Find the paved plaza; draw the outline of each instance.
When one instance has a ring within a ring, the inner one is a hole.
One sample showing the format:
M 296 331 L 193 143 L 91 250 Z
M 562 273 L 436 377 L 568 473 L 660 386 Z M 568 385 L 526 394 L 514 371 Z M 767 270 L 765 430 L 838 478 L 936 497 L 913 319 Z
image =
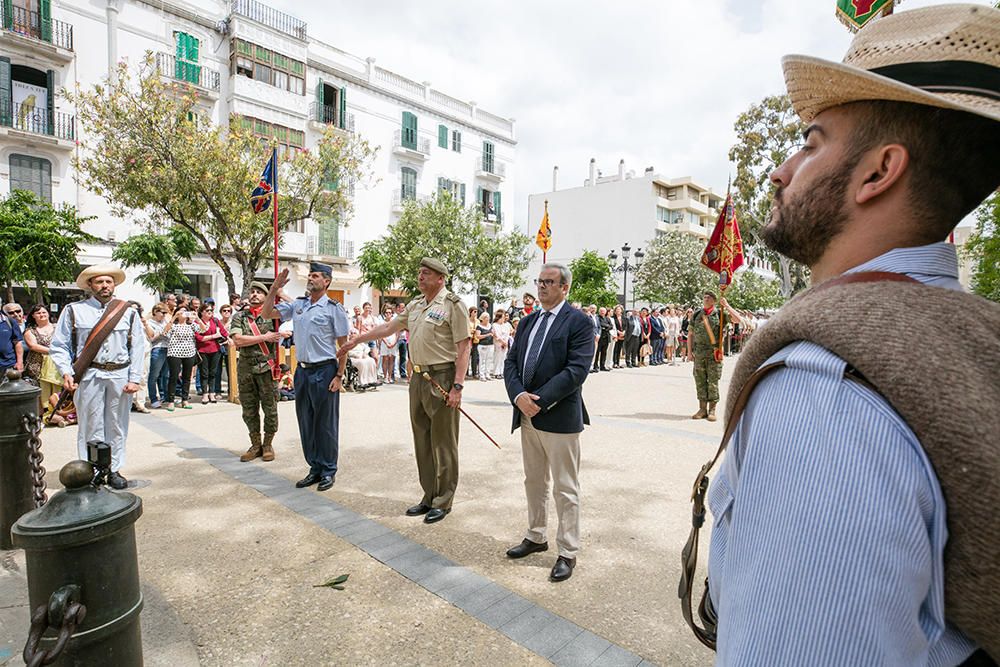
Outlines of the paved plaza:
M 275 463 L 240 463 L 237 457 L 248 445 L 238 406 L 223 404 L 132 417 L 125 473 L 143 500 L 143 514 L 136 526 L 145 607 L 141 617 L 147 665 L 336 665 L 340 664 L 605 665 L 705 665 L 714 657 L 685 629 L 676 598 L 680 551 L 690 526 L 689 498 L 692 478 L 716 448 L 722 424 L 688 419 L 697 408 L 690 363 L 674 367 L 626 369 L 591 375 L 583 388 L 592 423 L 582 436 L 582 548 L 573 578 L 557 584 L 547 581 L 555 556 L 555 513 L 550 504 L 550 551 L 511 562 L 504 551 L 522 539 L 526 520 L 519 436 L 509 434 L 511 409 L 501 381 L 467 383 L 464 406 L 502 445 L 499 451 L 463 419 L 460 444 L 461 477 L 453 512 L 442 522 L 428 526 L 402 512 L 420 498 L 407 415 L 406 385 L 387 385 L 372 393 L 343 395 L 340 468 L 332 491 L 296 490 L 292 484 L 306 472 L 298 442 L 293 403 L 281 403 Z M 19 665 L 29 617 L 22 551 L 0 552 L 0 664 Z M 58 467 L 75 457 L 75 428 L 45 430 L 43 438 L 50 494 L 58 488 Z M 314 586 L 340 574 L 351 575 L 343 591 Z M 735 360 L 727 359 L 722 394 Z

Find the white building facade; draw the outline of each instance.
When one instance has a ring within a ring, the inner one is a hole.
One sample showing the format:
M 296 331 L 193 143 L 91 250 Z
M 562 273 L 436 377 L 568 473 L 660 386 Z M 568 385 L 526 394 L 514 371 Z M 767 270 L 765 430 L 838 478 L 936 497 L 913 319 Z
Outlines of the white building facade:
M 596 161 L 591 159 L 589 176 L 581 186 L 559 189 L 557 181 L 558 168 L 554 170 L 552 191 L 529 195 L 529 235 L 535 233 L 547 206 L 553 235 L 553 246 L 547 254 L 547 260 L 568 264 L 587 250 L 593 250 L 603 257 L 615 250 L 621 263 L 622 247 L 627 244 L 631 249 L 633 264 L 635 251 L 643 249 L 655 238 L 670 231 L 677 231 L 694 236 L 706 242 L 713 230 L 726 196 L 689 177 L 670 178 L 660 174 L 650 167 L 641 174 L 626 170 L 625 161 L 620 161 L 616 173 L 605 176 L 597 168 Z M 752 259 L 747 263 L 763 275 L 775 276 L 760 260 Z M 536 276 L 543 260 L 539 252 L 529 267 L 529 276 Z M 626 297 L 628 305 L 633 302 L 633 274 L 630 269 Z
M 346 134 L 358 134 L 379 150 L 371 167 L 375 177 L 366 182 L 348 184 L 355 209 L 351 220 L 309 220 L 283 233 L 280 260 L 293 267 L 290 293 L 301 291 L 310 259 L 336 266 L 330 294 L 350 306 L 372 299 L 370 288 L 362 287 L 354 259 L 364 242 L 377 238 L 399 217 L 404 200 L 431 197 L 440 189 L 447 189 L 468 206 L 479 205 L 486 226 L 507 227 L 507 204 L 512 204 L 516 146 L 514 122 L 375 64 L 375 58 L 358 58 L 309 35 L 307 23 L 254 0 L 166 0 L 149 3 L 132 0 L 68 0 L 55 4 L 48 0 L 0 0 L 3 8 L 0 35 L 0 195 L 16 188 L 31 189 L 48 202 L 73 204 L 85 216 L 97 216 L 84 228 L 102 241 L 85 247 L 79 259 L 83 265 L 109 261 L 115 245 L 142 230 L 141 224 L 112 216 L 105 201 L 77 184 L 70 159 L 87 141 L 87 128 L 77 123 L 75 111 L 61 95 L 61 89 L 89 88 L 105 79 L 121 59 L 136 68 L 148 52 L 153 52 L 158 73 L 165 78 L 193 83 L 205 114 L 220 126 L 233 119 L 267 138 L 276 138 L 281 151 L 313 147 L 329 125 Z M 205 256 L 197 256 L 183 266 L 190 283 L 184 290 L 205 298 L 227 299 L 227 287 L 221 269 Z M 149 305 L 156 297 L 131 280 L 117 293 Z M 69 284 L 54 292 L 54 300 L 64 303 L 76 297 Z M 265 265 L 257 276 L 269 281 L 272 269 Z

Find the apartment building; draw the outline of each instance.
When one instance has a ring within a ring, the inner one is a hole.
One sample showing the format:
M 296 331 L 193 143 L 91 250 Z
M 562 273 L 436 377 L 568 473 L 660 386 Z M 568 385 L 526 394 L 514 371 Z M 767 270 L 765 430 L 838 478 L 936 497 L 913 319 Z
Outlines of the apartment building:
M 0 195 L 16 188 L 30 189 L 49 202 L 74 204 L 83 215 L 97 216 L 85 229 L 102 241 L 85 247 L 79 261 L 85 265 L 108 261 L 115 245 L 142 229 L 135 219 L 116 219 L 103 199 L 77 185 L 71 161 L 87 132 L 59 91 L 79 86 L 86 89 L 104 80 L 122 59 L 135 66 L 151 51 L 159 76 L 192 84 L 205 115 L 221 126 L 234 121 L 277 143 L 281 152 L 312 147 L 327 128 L 361 136 L 379 149 L 369 182 L 330 185 L 349 188 L 355 210 L 351 220 L 310 219 L 283 233 L 281 260 L 293 266 L 291 292 L 303 287 L 309 260 L 325 261 L 337 267 L 331 293 L 349 306 L 371 299 L 370 289 L 362 287 L 354 259 L 364 242 L 377 238 L 401 214 L 403 201 L 433 196 L 438 190 L 448 190 L 468 206 L 478 206 L 485 225 L 495 229 L 507 223 L 505 203 L 512 200 L 516 153 L 515 122 L 410 77 L 379 66 L 374 58 L 354 56 L 310 34 L 306 22 L 254 0 L 158 0 L 152 3 L 133 0 L 63 0 L 0 0 Z M 184 266 L 191 293 L 223 299 L 227 288 L 220 269 L 205 256 L 197 256 Z M 130 281 L 118 293 L 150 303 L 154 296 Z M 57 303 L 75 298 L 72 284 L 55 290 Z M 269 279 L 269 268 L 263 267 L 258 277 Z

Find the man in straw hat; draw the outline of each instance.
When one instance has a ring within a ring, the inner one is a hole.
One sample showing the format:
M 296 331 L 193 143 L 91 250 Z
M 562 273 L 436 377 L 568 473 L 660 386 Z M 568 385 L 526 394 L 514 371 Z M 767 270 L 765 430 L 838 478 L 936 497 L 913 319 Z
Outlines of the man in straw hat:
M 139 388 L 143 373 L 145 338 L 140 318 L 134 309 L 128 307 L 107 336 L 77 384 L 74 378 L 74 361 L 83 351 L 91 332 L 100 321 L 110 304 L 119 304 L 114 298 L 114 288 L 125 280 L 125 273 L 113 264 L 93 265 L 83 270 L 76 279 L 77 286 L 91 295 L 86 300 L 68 305 L 59 320 L 50 348 L 50 354 L 63 379 L 64 390 L 75 391 L 74 397 L 78 418 L 78 457 L 87 461 L 87 443 L 102 442 L 111 446 L 112 462 L 108 483 L 115 489 L 124 489 L 128 481 L 119 473 L 125 462 L 125 445 L 127 437 L 132 396 Z
M 1000 527 L 993 513 L 1000 498 L 997 401 L 1000 394 L 1000 307 L 960 290 L 956 249 L 945 241 L 954 227 L 1000 185 L 1000 11 L 983 5 L 943 5 L 902 12 L 874 22 L 856 36 L 842 64 L 804 56 L 787 56 L 782 63 L 792 105 L 807 124 L 802 148 L 771 174 L 775 203 L 761 237 L 773 249 L 810 266 L 814 287 L 792 300 L 751 339 L 736 368 L 727 405 L 728 452 L 706 495 L 713 519 L 706 608 L 701 611 L 710 635 L 717 629 L 718 664 L 801 665 L 978 665 L 1000 660 Z M 943 323 L 942 332 L 927 331 L 926 321 Z

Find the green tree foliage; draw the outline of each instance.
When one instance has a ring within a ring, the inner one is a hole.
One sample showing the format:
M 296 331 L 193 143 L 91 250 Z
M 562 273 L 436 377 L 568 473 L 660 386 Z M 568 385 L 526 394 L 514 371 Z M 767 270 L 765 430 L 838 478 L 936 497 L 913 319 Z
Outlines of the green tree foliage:
M 91 218 L 79 216 L 75 207 L 65 204 L 57 208 L 38 199 L 33 192 L 15 189 L 7 198 L 0 200 L 0 276 L 6 289 L 6 301 L 13 301 L 13 286 L 35 281 L 34 298 L 36 302 L 44 302 L 48 282 L 68 282 L 74 279 L 80 268 L 76 258 L 80 250 L 78 243 L 97 241 L 94 237 L 82 231 L 82 225 Z
M 964 247 L 963 252 L 971 264 L 973 292 L 993 301 L 1000 302 L 1000 228 L 1000 194 L 995 193 L 984 202 L 976 212 L 976 227 Z
M 113 81 L 66 94 L 75 106 L 87 139 L 74 161 L 82 185 L 108 201 L 114 214 L 125 219 L 143 213 L 149 231 L 175 225 L 192 235 L 200 247 L 221 269 L 230 291 L 246 293 L 257 269 L 273 254 L 272 212 L 254 214 L 248 199 L 269 156 L 279 137 L 260 138 L 233 117 L 226 129 L 214 125 L 202 113 L 195 88 L 187 82 L 165 82 L 157 73 L 149 52 L 135 75 L 122 62 Z M 279 228 L 286 229 L 305 218 L 349 220 L 353 205 L 345 190 L 329 184 L 355 182 L 367 177 L 374 151 L 363 138 L 345 137 L 330 127 L 312 150 L 290 151 L 279 163 Z M 233 259 L 243 272 L 242 290 L 238 290 L 228 259 Z
M 808 268 L 768 249 L 759 241 L 758 232 L 770 218 L 774 189 L 768 175 L 784 162 L 799 147 L 806 124 L 802 122 L 794 111 L 787 95 L 767 97 L 750 107 L 738 117 L 734 127 L 739 142 L 730 149 L 729 159 L 736 163 L 737 171 L 733 184 L 733 195 L 744 241 L 760 257 L 770 262 L 781 279 L 782 293 L 785 297 L 808 286 Z
M 119 261 L 124 268 L 138 267 L 144 269 L 135 279 L 148 289 L 157 293 L 163 293 L 173 286 L 185 286 L 188 281 L 183 272 L 181 264 L 184 260 L 189 260 L 198 250 L 198 243 L 192 235 L 182 227 L 174 225 L 165 233 L 159 234 L 151 230 L 131 237 L 117 246 L 112 253 L 112 259 Z
M 706 245 L 699 238 L 677 231 L 672 231 L 659 236 L 646 247 L 646 255 L 636 278 L 635 293 L 639 299 L 652 303 L 669 303 L 688 306 L 699 304 L 705 291 L 718 291 L 718 275 L 703 266 L 699 261 Z
M 733 284 L 726 289 L 725 296 L 730 305 L 737 309 L 758 312 L 766 310 L 776 310 L 786 301 L 781 292 L 781 286 L 778 280 L 766 278 L 748 268 L 744 269 L 736 273 Z
M 569 267 L 572 273 L 572 283 L 568 298 L 571 302 L 579 302 L 585 305 L 594 304 L 601 306 L 613 306 L 617 304 L 617 295 L 612 273 L 608 260 L 592 250 L 585 250 L 581 256 L 571 261 Z
M 497 298 L 522 285 L 522 275 L 529 263 L 528 237 L 518 232 L 495 232 L 484 229 L 482 212 L 476 207 L 465 209 L 447 193 L 443 192 L 427 202 L 407 201 L 400 219 L 388 229 L 385 235 L 364 245 L 358 262 L 364 282 L 384 291 L 395 283 L 410 294 L 417 293 L 416 276 L 421 259 L 428 256 L 442 261 L 450 270 L 449 287 L 460 284 Z

